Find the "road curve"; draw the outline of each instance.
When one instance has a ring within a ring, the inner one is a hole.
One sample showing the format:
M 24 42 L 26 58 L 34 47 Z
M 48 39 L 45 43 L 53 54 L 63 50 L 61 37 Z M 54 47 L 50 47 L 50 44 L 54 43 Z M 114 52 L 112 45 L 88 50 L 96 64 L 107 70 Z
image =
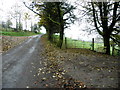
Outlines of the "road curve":
M 40 53 L 42 49 L 41 48 L 40 44 L 40 39 L 41 35 L 35 35 L 37 36 L 32 36 L 23 43 L 13 48 L 7 52 L 2 55 L 2 88 L 26 88 L 27 85 L 35 81 L 32 78 L 35 72 L 36 71 L 32 71 L 32 70 L 33 66 L 35 68 L 36 65 L 35 66 L 31 64 L 37 63 L 35 64 L 37 64 L 39 61 L 41 57 L 40 58 Z M 32 72 L 32 75 L 31 73 Z

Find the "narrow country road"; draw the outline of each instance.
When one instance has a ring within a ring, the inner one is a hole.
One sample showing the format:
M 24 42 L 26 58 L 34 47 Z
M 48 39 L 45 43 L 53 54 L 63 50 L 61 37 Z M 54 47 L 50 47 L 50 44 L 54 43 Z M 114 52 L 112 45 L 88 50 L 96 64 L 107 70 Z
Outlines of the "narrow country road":
M 35 76 L 36 71 L 32 69 L 35 69 L 40 61 L 41 56 L 40 55 L 41 49 L 42 51 L 41 46 L 40 39 L 41 35 L 37 35 L 35 36 L 30 36 L 32 37 L 28 39 L 23 43 L 10 50 L 2 55 L 2 70 L 3 68 L 2 73 L 3 73 L 2 76 L 3 81 L 2 79 L 2 81 L 3 85 L 2 83 L 2 88 L 25 88 L 29 85 L 31 85 L 31 87 L 34 81 L 35 80 L 31 78 Z
M 59 50 L 55 48 L 54 48 L 49 44 L 45 44 L 46 40 L 45 41 L 45 37 L 41 37 L 41 35 L 37 35 L 31 37 L 21 44 L 11 49 L 7 52 L 2 54 L 2 88 L 48 88 L 64 87 L 65 83 L 71 79 L 72 81 L 77 80 L 77 86 L 79 80 L 81 82 L 80 86 L 84 87 L 84 83 L 88 88 L 117 88 L 119 85 L 119 77 L 118 73 L 120 72 L 118 68 L 119 68 L 119 58 L 117 58 L 110 56 L 94 53 L 91 51 L 86 52 L 86 50 L 84 51 L 80 51 L 80 53 L 75 49 L 74 48 L 75 52 L 68 50 Z M 73 85 L 75 85 L 74 82 Z

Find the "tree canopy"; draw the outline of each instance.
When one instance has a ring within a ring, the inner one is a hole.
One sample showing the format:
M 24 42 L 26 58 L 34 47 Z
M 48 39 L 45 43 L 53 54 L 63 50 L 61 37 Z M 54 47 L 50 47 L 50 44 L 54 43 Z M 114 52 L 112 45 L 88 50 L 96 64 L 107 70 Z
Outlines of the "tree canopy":
M 68 24 L 74 23 L 75 19 L 76 19 L 74 14 L 73 11 L 75 8 L 75 7 L 65 2 L 41 2 L 37 1 L 39 2 L 35 1 L 37 2 L 32 2 L 28 7 L 24 1 L 24 3 L 27 8 L 31 10 L 35 13 L 40 16 L 40 20 L 39 25 L 44 26 L 46 29 L 46 31 L 48 35 L 48 38 L 51 42 L 53 38 L 52 37 L 53 34 L 56 33 L 60 33 L 60 37 L 58 46 L 61 48 L 62 46 L 64 31 L 64 29 L 68 27 L 70 25 Z

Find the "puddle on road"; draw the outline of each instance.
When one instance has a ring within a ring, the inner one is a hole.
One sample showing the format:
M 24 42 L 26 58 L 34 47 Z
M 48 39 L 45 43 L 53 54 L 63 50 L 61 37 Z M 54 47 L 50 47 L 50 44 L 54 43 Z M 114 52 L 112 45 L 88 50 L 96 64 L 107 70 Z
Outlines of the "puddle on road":
M 30 42 L 32 39 L 37 38 L 36 42 L 37 41 L 38 41 L 41 36 L 39 35 L 33 35 L 35 36 L 30 36 L 30 38 L 26 43 L 26 44 Z
M 33 38 L 40 36 L 38 35 L 33 35 L 35 36 L 30 36 Z
M 31 37 L 29 40 L 25 42 L 26 44 L 30 42 L 32 39 Z

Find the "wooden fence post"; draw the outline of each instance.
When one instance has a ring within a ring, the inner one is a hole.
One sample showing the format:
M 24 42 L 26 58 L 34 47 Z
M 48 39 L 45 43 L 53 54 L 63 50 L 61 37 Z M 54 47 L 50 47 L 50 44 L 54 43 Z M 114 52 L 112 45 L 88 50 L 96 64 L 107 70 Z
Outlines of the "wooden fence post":
M 94 38 L 92 38 L 92 49 L 94 52 Z
M 67 38 L 65 36 L 65 47 L 67 50 Z

